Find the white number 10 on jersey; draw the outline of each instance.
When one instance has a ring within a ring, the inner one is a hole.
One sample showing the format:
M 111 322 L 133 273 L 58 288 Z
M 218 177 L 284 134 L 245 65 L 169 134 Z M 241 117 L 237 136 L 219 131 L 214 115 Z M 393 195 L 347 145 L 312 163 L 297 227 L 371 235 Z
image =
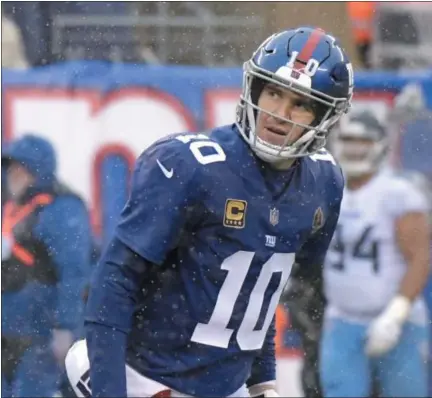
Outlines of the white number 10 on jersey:
M 294 262 L 295 254 L 291 253 L 286 254 L 274 253 L 267 262 L 262 265 L 261 271 L 250 295 L 247 307 L 240 325 L 236 332 L 236 339 L 239 346 L 242 350 L 255 350 L 261 348 L 275 312 L 283 289 L 289 277 Z M 240 251 L 225 259 L 220 268 L 228 272 L 224 282 L 220 289 L 214 309 L 208 324 L 198 323 L 191 338 L 193 342 L 224 348 L 228 347 L 231 337 L 235 330 L 227 327 L 232 316 L 235 304 L 240 294 L 244 282 L 248 274 L 254 256 L 253 252 Z M 274 273 L 282 273 L 278 288 L 273 292 L 263 325 L 260 330 L 255 330 L 262 308 L 265 294 Z

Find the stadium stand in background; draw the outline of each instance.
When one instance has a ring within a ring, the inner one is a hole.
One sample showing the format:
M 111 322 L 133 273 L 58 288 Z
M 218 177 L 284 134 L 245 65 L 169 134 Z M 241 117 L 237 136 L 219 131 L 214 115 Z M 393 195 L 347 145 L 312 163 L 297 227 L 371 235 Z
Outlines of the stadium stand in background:
M 266 2 L 44 2 L 12 2 L 2 4 L 3 12 L 21 28 L 26 56 L 32 66 L 48 64 L 55 62 L 80 59 L 93 60 L 108 60 L 116 62 L 134 62 L 217 66 L 238 65 L 254 50 L 257 41 L 262 40 L 272 32 L 294 25 L 302 18 L 311 25 L 317 25 L 342 38 L 343 44 L 353 59 L 354 53 L 345 3 L 315 3 L 314 7 L 301 3 L 294 3 Z

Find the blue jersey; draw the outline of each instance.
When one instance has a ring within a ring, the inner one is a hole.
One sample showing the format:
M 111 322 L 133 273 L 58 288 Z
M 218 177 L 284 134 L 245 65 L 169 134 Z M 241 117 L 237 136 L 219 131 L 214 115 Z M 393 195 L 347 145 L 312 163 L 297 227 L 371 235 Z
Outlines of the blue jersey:
M 200 396 L 226 396 L 234 392 L 252 377 L 258 382 L 274 379 L 274 315 L 281 294 L 296 260 L 304 268 L 322 263 L 337 221 L 343 186 L 342 173 L 329 153 L 324 151 L 314 156 L 300 159 L 287 171 L 278 171 L 258 159 L 242 139 L 235 126 L 226 126 L 212 131 L 209 135 L 184 134 L 171 136 L 155 143 L 140 156 L 133 176 L 131 196 L 123 211 L 116 232 L 116 238 L 140 256 L 153 264 L 140 290 L 127 343 L 127 363 L 144 375 L 183 393 Z M 89 308 L 88 319 L 93 320 L 99 317 Z

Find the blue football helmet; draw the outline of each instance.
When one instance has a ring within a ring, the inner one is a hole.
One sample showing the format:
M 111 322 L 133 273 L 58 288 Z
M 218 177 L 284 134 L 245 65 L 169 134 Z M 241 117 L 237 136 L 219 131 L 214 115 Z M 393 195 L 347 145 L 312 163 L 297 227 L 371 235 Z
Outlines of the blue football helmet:
M 297 29 L 284 31 L 273 35 L 264 41 L 255 52 L 250 60 L 244 63 L 243 72 L 243 87 L 237 111 L 236 123 L 242 135 L 257 155 L 264 160 L 271 162 L 312 155 L 324 146 L 330 129 L 350 107 L 354 85 L 352 64 L 335 38 L 321 30 L 309 27 L 301 27 Z M 316 119 L 308 126 L 278 116 L 259 107 L 258 100 L 263 88 L 270 83 L 311 98 Z M 263 112 L 293 127 L 298 126 L 305 128 L 302 136 L 294 142 L 288 143 L 288 135 L 283 146 L 275 145 L 257 137 L 256 125 L 259 112 Z

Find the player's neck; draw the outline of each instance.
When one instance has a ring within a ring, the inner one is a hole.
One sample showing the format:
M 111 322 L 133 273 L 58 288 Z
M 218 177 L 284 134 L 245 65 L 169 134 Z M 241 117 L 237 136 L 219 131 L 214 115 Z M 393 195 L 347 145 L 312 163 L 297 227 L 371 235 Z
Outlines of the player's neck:
M 285 170 L 287 170 L 293 166 L 297 159 L 293 158 L 295 159 L 288 159 L 277 162 L 271 163 L 271 165 L 274 169 L 282 171 Z
M 354 191 L 359 189 L 365 185 L 373 178 L 374 174 L 375 173 L 370 173 L 360 176 L 347 178 L 347 188 Z

